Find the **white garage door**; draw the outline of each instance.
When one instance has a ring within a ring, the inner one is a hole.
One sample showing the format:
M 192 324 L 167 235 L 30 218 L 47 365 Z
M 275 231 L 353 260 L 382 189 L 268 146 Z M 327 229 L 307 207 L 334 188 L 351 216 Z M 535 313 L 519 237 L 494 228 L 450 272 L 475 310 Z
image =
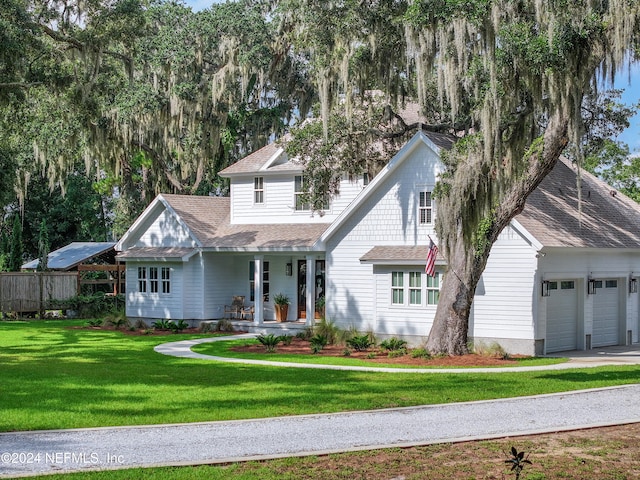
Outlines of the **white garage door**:
M 578 297 L 576 287 L 576 282 L 572 280 L 550 281 L 549 288 L 550 294 L 547 300 L 547 316 L 546 349 L 547 353 L 577 349 L 577 323 Z
M 593 300 L 594 304 L 592 343 L 592 347 L 599 347 L 619 344 L 619 298 L 618 281 L 614 279 L 608 280 L 600 280 L 596 281 L 596 293 Z

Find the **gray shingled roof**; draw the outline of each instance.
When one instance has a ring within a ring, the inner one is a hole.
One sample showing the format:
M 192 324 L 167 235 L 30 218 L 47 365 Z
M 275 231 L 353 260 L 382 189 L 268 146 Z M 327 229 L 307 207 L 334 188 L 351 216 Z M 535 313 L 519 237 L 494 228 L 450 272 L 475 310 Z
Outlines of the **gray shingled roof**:
M 377 246 L 373 248 L 360 258 L 360 261 L 364 263 L 387 263 L 391 264 L 397 261 L 420 263 L 424 263 L 428 253 L 428 245 L 421 245 L 419 246 Z M 436 261 L 436 265 L 445 264 L 446 262 L 439 252 Z
M 582 171 L 582 211 L 579 210 L 576 169 L 569 161 L 561 158 L 553 170 L 529 197 L 524 210 L 516 219 L 545 247 L 623 248 L 640 248 L 640 205 L 587 172 Z
M 238 249 L 307 249 L 313 246 L 330 223 L 294 224 L 241 224 L 231 225 L 229 218 L 230 205 L 228 197 L 168 195 L 162 195 L 201 243 L 203 248 Z
M 141 260 L 144 259 L 150 260 L 167 259 L 180 259 L 193 253 L 194 249 L 193 248 L 179 247 L 134 247 L 122 252 L 118 254 L 116 258 L 120 260 L 137 259 Z

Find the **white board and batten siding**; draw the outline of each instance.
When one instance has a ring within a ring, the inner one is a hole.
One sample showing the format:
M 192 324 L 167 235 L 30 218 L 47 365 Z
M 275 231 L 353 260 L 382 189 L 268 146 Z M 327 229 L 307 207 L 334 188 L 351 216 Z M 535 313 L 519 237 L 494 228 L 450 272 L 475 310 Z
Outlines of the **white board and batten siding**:
M 340 186 L 340 195 L 331 200 L 329 209 L 320 214 L 307 211 L 295 211 L 294 185 L 295 172 L 275 175 L 271 174 L 263 177 L 263 203 L 256 203 L 254 193 L 254 177 L 240 177 L 232 179 L 231 190 L 231 223 L 236 224 L 248 224 L 325 223 L 335 220 L 363 189 L 362 179 L 356 181 L 342 180 Z
M 534 313 L 532 309 L 533 301 L 537 293 L 534 282 L 537 265 L 536 250 L 519 233 L 509 226 L 501 234 L 493 246 L 474 299 L 473 318 L 473 331 L 469 333 L 475 338 L 484 338 L 530 340 L 534 338 Z
M 331 318 L 340 318 L 342 327 L 353 326 L 362 331 L 370 329 L 379 332 L 387 329 L 391 332 L 399 331 L 394 325 L 404 324 L 404 330 L 413 329 L 409 326 L 417 317 L 419 325 L 426 317 L 412 307 L 410 313 L 398 308 L 391 316 L 385 308 L 385 317 L 379 317 L 382 306 L 379 302 L 390 297 L 378 290 L 384 282 L 383 275 L 374 274 L 374 265 L 361 263 L 359 259 L 374 246 L 412 246 L 429 244 L 428 235 L 433 235 L 433 224 L 419 225 L 418 218 L 419 192 L 432 191 L 440 171 L 440 163 L 432 150 L 420 142 L 412 154 L 403 161 L 400 168 L 393 169 L 368 197 L 350 215 L 328 240 L 327 245 L 327 294 L 331 300 L 326 314 Z M 388 325 L 382 325 L 381 320 L 388 321 Z M 415 328 L 422 331 L 422 325 Z M 423 266 L 416 269 L 424 270 Z

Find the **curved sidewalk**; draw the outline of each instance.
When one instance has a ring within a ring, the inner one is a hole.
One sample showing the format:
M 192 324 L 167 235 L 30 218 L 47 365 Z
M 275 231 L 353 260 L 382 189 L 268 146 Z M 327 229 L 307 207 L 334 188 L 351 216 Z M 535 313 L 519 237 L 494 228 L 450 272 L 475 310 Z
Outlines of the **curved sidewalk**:
M 294 368 L 345 370 L 398 373 L 482 373 L 515 372 L 549 370 L 558 370 L 595 367 L 607 365 L 619 365 L 640 364 L 640 345 L 617 347 L 609 347 L 588 351 L 563 352 L 563 357 L 569 358 L 568 362 L 552 365 L 520 367 L 466 368 L 403 368 L 381 367 L 349 366 L 280 362 L 252 359 L 232 358 L 201 354 L 191 351 L 192 347 L 199 344 L 230 340 L 231 339 L 254 338 L 259 334 L 250 333 L 238 335 L 201 338 L 167 343 L 156 346 L 154 350 L 159 353 L 166 355 L 187 358 L 234 363 L 285 367 Z

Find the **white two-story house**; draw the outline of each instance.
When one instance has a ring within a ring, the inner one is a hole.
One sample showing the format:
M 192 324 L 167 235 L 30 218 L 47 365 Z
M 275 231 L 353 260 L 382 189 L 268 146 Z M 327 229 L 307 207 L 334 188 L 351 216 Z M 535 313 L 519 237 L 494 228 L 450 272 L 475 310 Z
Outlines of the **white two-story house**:
M 283 148 L 274 143 L 259 150 L 219 173 L 230 180 L 230 197 L 158 195 L 117 244 L 120 259 L 126 262 L 127 316 L 152 321 L 156 319 L 216 320 L 225 317 L 225 308 L 234 296 L 244 296 L 246 305 L 254 307 L 246 322 L 257 329 L 274 320 L 274 294 L 286 294 L 291 300 L 287 321 L 313 324 L 317 303 L 322 298 L 326 317 L 342 327 L 374 332 L 380 337 L 399 336 L 417 345 L 429 334 L 447 261 L 440 257 L 436 263 L 436 277 L 426 276 L 424 269 L 430 236 L 437 244 L 434 228 L 438 205 L 431 196 L 442 168 L 439 149 L 451 147 L 449 136 L 421 132 L 416 134 L 369 183 L 366 178 L 341 180 L 339 196 L 330 200 L 322 214 L 311 212 L 301 199 L 303 166 L 289 160 Z M 536 354 L 638 342 L 640 316 L 637 276 L 640 272 L 640 206 L 587 173 L 582 174 L 582 208 L 578 207 L 576 173 L 571 165 L 562 160 L 529 200 L 525 209 L 501 235 L 493 250 L 475 296 L 469 332 L 474 341 L 498 342 L 510 353 Z

